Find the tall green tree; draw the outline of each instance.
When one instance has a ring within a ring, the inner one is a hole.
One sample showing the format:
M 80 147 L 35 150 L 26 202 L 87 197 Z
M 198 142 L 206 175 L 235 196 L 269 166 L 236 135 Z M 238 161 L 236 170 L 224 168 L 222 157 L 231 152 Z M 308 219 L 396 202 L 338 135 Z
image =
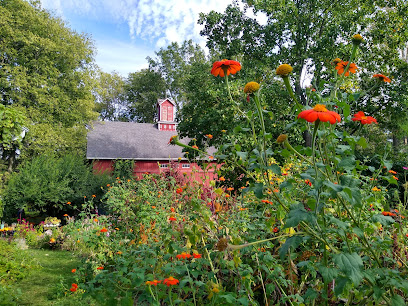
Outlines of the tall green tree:
M 166 87 L 165 82 L 160 73 L 149 69 L 142 69 L 140 72 L 130 73 L 125 83 L 124 90 L 127 103 L 127 109 L 125 117 L 131 121 L 146 123 L 153 123 L 156 117 L 157 111 L 157 100 L 165 97 Z
M 167 48 L 163 49 L 163 48 L 156 52 L 156 58 L 152 58 L 148 57 L 149 68 L 161 74 L 161 75 L 165 81 L 166 89 L 166 95 L 176 103 L 177 109 L 180 109 L 186 100 L 184 85 L 186 80 L 189 76 L 189 68 L 192 63 L 201 62 L 206 59 L 204 51 L 198 44 L 194 44 L 192 40 L 185 41 L 180 45 L 176 42 L 171 43 Z
M 116 72 L 108 73 L 98 70 L 95 78 L 96 83 L 94 91 L 94 94 L 96 98 L 96 111 L 100 114 L 99 116 L 100 120 L 105 121 L 119 121 L 123 118 L 126 107 L 125 90 L 124 91 L 125 82 L 124 78 Z
M 28 157 L 46 152 L 61 154 L 68 151 L 74 151 L 83 153 L 86 145 L 86 124 L 91 120 L 97 118 L 97 114 L 94 110 L 94 98 L 92 94 L 92 81 L 90 75 L 92 68 L 94 47 L 89 37 L 72 31 L 60 20 L 41 8 L 39 2 L 35 1 L 11 0 L 1 0 L 0 5 L 0 104 L 24 108 L 27 119 L 27 126 L 28 130 L 25 140 L 26 147 L 22 151 L 23 156 Z

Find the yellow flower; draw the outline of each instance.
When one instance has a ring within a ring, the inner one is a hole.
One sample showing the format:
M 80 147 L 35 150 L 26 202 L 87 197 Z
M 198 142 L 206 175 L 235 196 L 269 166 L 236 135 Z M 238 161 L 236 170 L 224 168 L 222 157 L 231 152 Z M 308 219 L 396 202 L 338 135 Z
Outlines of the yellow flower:
M 375 187 L 372 188 L 372 191 L 381 191 L 381 189 L 380 189 L 375 186 Z
M 244 93 L 251 94 L 252 94 L 259 90 L 260 86 L 257 82 L 250 82 L 246 84 L 244 88 Z
M 276 74 L 281 76 L 283 77 L 287 77 L 293 70 L 293 68 L 288 64 L 281 64 L 276 70 Z
M 358 45 L 362 43 L 363 42 L 363 38 L 360 34 L 356 34 L 352 36 L 352 40 L 353 44 Z

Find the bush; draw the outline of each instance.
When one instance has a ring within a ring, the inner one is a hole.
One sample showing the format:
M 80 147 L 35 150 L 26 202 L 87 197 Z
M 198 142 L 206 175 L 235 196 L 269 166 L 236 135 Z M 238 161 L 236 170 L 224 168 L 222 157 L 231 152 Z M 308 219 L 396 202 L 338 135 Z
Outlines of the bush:
M 67 155 L 61 158 L 56 158 L 52 156 L 39 156 L 21 165 L 16 172 L 12 174 L 3 193 L 3 198 L 5 206 L 5 218 L 10 220 L 17 215 L 17 210 L 23 208 L 29 211 L 47 212 L 48 215 L 58 216 L 63 212 L 72 212 L 83 203 L 84 195 L 89 198 L 93 195 L 100 198 L 104 192 L 99 188 L 111 179 L 105 175 L 94 175 L 91 168 L 82 158 L 75 155 Z M 69 201 L 70 205 L 66 205 Z

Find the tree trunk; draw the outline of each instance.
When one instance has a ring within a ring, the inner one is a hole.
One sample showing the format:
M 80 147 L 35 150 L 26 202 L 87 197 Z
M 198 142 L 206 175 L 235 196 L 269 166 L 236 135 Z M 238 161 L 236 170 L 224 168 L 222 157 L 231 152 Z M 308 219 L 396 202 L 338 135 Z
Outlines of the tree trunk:
M 393 133 L 392 136 L 393 149 L 394 153 L 397 153 L 398 151 L 399 144 L 399 140 L 396 135 L 397 134 Z

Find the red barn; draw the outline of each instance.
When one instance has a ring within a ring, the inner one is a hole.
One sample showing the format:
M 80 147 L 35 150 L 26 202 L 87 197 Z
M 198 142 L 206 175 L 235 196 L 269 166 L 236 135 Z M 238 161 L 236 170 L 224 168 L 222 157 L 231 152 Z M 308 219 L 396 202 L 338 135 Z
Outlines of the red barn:
M 170 137 L 177 134 L 176 130 L 175 113 L 175 104 L 170 99 L 158 100 L 158 122 L 155 124 L 127 122 L 94 122 L 93 126 L 87 136 L 87 159 L 94 160 L 94 169 L 97 171 L 113 171 L 114 167 L 114 161 L 118 159 L 126 159 L 135 161 L 133 172 L 135 176 L 141 178 L 144 173 L 160 173 L 169 168 L 171 161 L 177 161 L 176 165 L 180 173 L 192 174 L 185 176 L 200 180 L 206 175 L 211 179 L 215 178 L 214 167 L 209 170 L 204 171 L 194 162 L 190 161 L 185 157 L 181 147 L 168 144 Z M 182 139 L 181 142 L 188 144 L 189 139 Z M 214 148 L 210 151 L 214 152 Z

